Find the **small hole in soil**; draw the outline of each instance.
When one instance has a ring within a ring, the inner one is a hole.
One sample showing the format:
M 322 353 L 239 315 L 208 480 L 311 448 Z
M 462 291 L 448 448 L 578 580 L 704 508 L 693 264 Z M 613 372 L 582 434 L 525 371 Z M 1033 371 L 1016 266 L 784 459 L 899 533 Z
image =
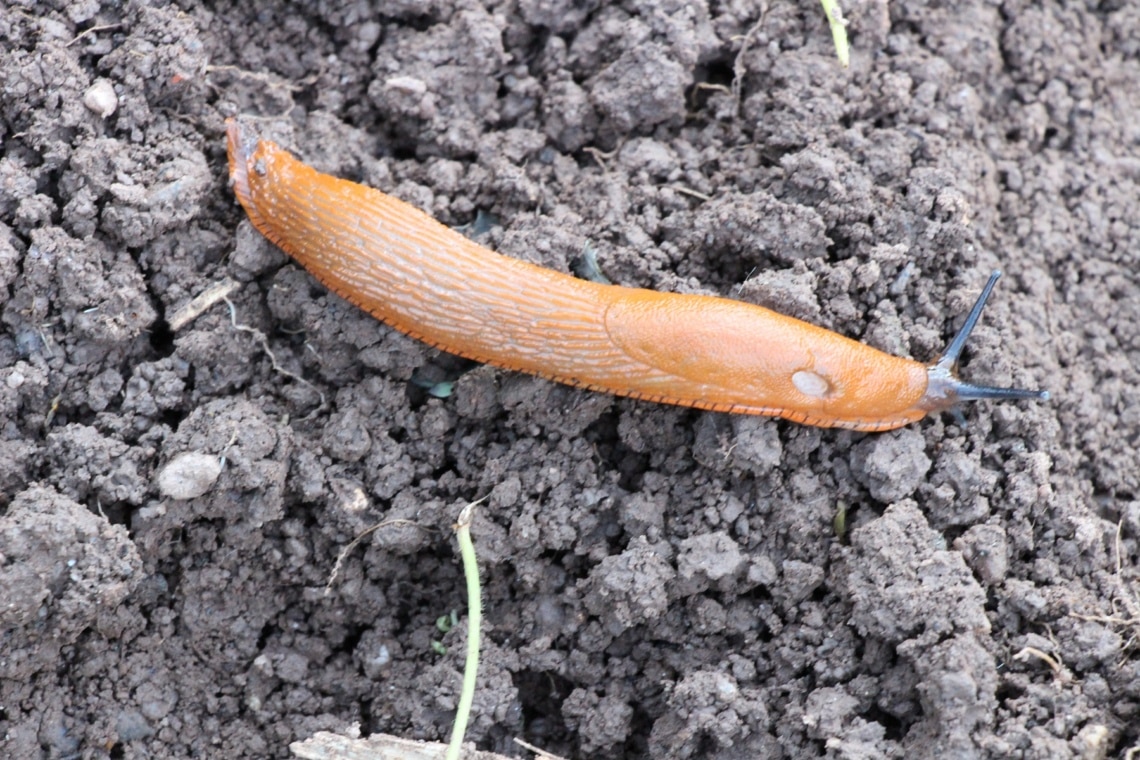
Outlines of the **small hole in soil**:
M 149 333 L 149 340 L 151 347 L 159 357 L 167 357 L 171 355 L 174 349 L 173 334 L 167 322 L 163 318 L 155 321 Z
M 270 638 L 277 630 L 277 626 L 273 623 L 268 623 L 263 626 L 258 639 L 257 646 L 257 650 L 260 651 L 264 650 Z
M 1140 731 L 1133 729 L 1129 729 L 1122 733 L 1118 742 L 1108 750 L 1107 756 L 1112 757 L 1125 757 L 1129 750 L 1137 745 L 1140 740 Z
M 698 112 L 704 109 L 711 95 L 717 91 L 716 86 L 731 88 L 734 75 L 731 61 L 716 61 L 709 64 L 702 72 L 698 70 L 696 79 L 700 84 L 694 84 L 687 90 L 686 97 L 687 101 L 694 112 Z
M 644 757 L 648 756 L 648 738 L 651 734 L 655 720 L 646 709 L 643 702 L 635 703 L 628 737 L 624 747 L 627 757 L 633 757 L 637 756 Z
M 527 741 L 542 746 L 548 746 L 573 740 L 562 719 L 561 708 L 563 702 L 573 690 L 573 685 L 565 679 L 553 673 L 527 670 L 516 673 L 513 677 L 514 684 L 519 692 L 519 699 L 523 706 L 524 735 Z
M 374 724 L 374 718 L 372 708 L 372 700 L 368 699 L 361 700 L 359 707 L 361 719 L 361 729 L 363 738 L 367 738 L 379 730 Z
M 1024 695 L 1025 690 L 1013 682 L 1003 680 L 998 686 L 995 694 L 999 705 L 1011 700 L 1018 699 Z
M 132 509 L 126 504 L 117 502 L 105 505 L 96 505 L 99 507 L 91 510 L 96 513 L 101 511 L 111 525 L 120 525 L 129 526 L 130 518 L 132 514 Z
M 620 472 L 619 487 L 631 492 L 638 492 L 641 487 L 641 481 L 648 467 L 649 455 L 640 454 L 622 443 L 617 428 L 619 417 L 618 412 L 611 412 L 600 417 L 586 432 L 586 436 L 594 445 L 598 456 L 609 470 Z
M 909 728 L 909 724 L 905 724 L 893 716 L 873 706 L 869 711 L 862 716 L 867 720 L 875 722 L 883 726 L 885 731 L 885 739 L 892 741 L 901 741 L 905 735 L 906 729 Z

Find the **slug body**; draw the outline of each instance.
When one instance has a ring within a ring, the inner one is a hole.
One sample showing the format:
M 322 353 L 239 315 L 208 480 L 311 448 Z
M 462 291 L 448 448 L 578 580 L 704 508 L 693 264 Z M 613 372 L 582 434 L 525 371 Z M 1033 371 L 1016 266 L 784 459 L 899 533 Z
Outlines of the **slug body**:
M 876 431 L 898 428 L 964 398 L 952 369 L 939 385 L 935 372 L 945 361 L 931 367 L 882 352 L 829 331 L 755 305 L 716 297 L 667 293 L 595 283 L 497 254 L 439 223 L 421 211 L 379 191 L 317 172 L 271 142 L 245 138 L 235 121 L 227 124 L 230 181 L 254 226 L 335 293 L 407 335 L 460 356 L 586 388 L 654 401 L 728 412 L 775 416 L 814 426 Z M 1027 396 L 1036 392 L 990 389 Z

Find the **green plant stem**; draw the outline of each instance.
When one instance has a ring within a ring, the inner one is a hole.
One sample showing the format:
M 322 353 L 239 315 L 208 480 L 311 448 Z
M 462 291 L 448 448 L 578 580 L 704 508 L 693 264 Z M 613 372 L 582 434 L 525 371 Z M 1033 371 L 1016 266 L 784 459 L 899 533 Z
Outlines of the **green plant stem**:
M 849 47 L 841 9 L 838 4 L 837 0 L 821 0 L 822 5 L 829 24 L 838 60 L 844 68 L 849 67 Z
M 470 532 L 474 509 L 483 499 L 467 505 L 461 512 L 455 526 L 466 583 L 469 609 L 468 622 L 467 649 L 463 681 L 454 726 L 445 756 L 446 760 L 458 760 L 470 714 L 476 684 L 480 647 L 481 625 L 481 589 L 476 555 Z

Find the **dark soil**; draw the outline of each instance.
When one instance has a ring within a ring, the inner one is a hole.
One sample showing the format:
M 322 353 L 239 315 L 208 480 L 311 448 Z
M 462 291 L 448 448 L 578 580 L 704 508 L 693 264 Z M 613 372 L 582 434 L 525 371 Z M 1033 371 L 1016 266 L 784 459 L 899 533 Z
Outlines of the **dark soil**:
M 473 529 L 484 575 L 488 628 L 471 737 L 481 748 L 516 754 L 515 736 L 567 757 L 1103 758 L 1140 743 L 1140 273 L 1140 5 L 1131 3 L 851 2 L 852 68 L 838 68 L 819 2 L 727 2 L 518 0 L 454 8 L 444 0 L 216 4 L 16 0 L 0 12 L 0 756 L 16 758 L 283 758 L 289 743 L 323 729 L 441 739 L 452 724 L 465 631 L 440 632 L 436 620 L 466 607 L 452 523 L 465 502 L 488 495 Z M 867 435 L 620 400 L 484 367 L 465 373 L 447 399 L 425 395 L 423 381 L 453 372 L 452 359 L 392 332 L 325 291 L 253 231 L 227 188 L 222 121 L 239 113 L 318 168 L 390 191 L 457 228 L 490 213 L 489 247 L 562 270 L 588 246 L 620 284 L 746 298 L 923 362 L 938 355 L 993 268 L 1006 273 L 967 354 L 963 375 L 976 382 L 1049 388 L 1052 402 L 983 403 L 888 434 Z M 193 316 L 191 299 L 230 280 L 230 297 Z M 345 557 L 330 584 L 335 561 L 356 536 L 384 521 Z

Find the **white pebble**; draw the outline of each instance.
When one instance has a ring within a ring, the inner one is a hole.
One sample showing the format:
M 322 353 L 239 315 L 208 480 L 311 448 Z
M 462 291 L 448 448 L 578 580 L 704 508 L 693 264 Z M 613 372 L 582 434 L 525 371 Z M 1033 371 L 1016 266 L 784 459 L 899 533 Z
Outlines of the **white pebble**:
M 156 480 L 157 487 L 163 496 L 180 500 L 192 499 L 201 496 L 211 489 L 221 473 L 221 463 L 218 457 L 199 452 L 184 452 L 174 457 L 159 473 Z
M 111 82 L 105 79 L 97 79 L 87 90 L 83 97 L 84 106 L 104 119 L 110 116 L 116 111 L 118 104 L 118 99 Z
M 427 84 L 422 80 L 415 77 L 403 75 L 405 76 L 394 76 L 385 80 L 385 87 L 387 88 L 414 95 L 422 95 L 427 92 Z

